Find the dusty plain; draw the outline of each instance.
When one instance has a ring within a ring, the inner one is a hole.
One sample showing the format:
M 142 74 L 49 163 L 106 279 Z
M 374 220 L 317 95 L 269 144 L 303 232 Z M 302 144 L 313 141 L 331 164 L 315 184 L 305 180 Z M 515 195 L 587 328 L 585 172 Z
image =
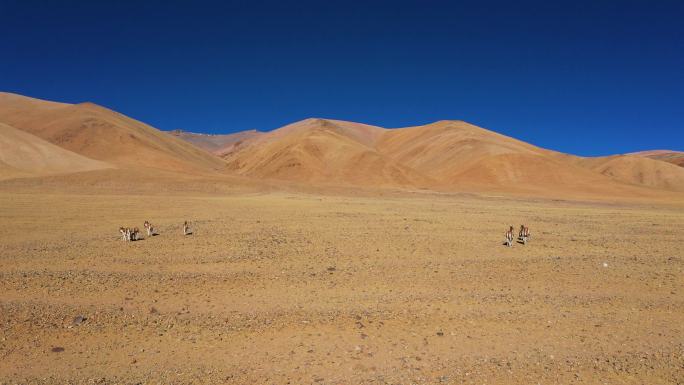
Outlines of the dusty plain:
M 538 384 L 684 384 L 684 211 L 681 205 L 663 205 L 591 203 L 454 194 L 430 194 L 371 196 L 319 195 L 290 192 L 224 194 L 122 195 L 20 192 L 0 191 L 0 218 L 4 228 L 0 245 L 0 383 L 148 384 Z M 117 230 L 120 225 L 141 227 L 146 219 L 156 224 L 160 235 L 129 243 L 120 241 Z M 502 246 L 506 225 L 529 224 L 533 237 L 528 245 Z M 181 235 L 181 222 L 190 219 L 194 235 Z

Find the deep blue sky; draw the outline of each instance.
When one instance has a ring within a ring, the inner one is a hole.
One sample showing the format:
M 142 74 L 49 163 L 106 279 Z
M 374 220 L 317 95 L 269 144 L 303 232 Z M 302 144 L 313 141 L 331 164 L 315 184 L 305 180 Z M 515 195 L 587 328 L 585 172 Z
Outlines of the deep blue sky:
M 266 131 L 308 117 L 326 117 L 394 127 L 422 124 L 443 119 L 462 119 L 549 148 L 582 155 L 598 155 L 659 148 L 684 150 L 684 1 L 599 1 L 400 1 L 240 1 L 206 2 L 62 1 L 0 0 L 0 90 L 65 102 L 93 101 L 166 130 L 178 128 L 194 132 L 223 133 L 255 128 Z

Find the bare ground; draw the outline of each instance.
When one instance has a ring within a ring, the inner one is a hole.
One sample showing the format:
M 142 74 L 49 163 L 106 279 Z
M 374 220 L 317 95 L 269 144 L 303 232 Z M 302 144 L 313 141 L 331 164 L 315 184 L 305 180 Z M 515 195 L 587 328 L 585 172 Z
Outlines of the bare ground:
M 634 206 L 424 194 L 417 197 L 341 197 L 283 193 L 212 196 L 136 196 L 11 193 L 0 193 L 0 219 L 4 225 L 0 251 L 0 384 L 18 383 L 377 384 L 534 384 L 539 383 L 684 384 L 684 210 L 679 206 Z M 141 226 L 146 219 L 157 225 L 161 235 L 126 244 L 117 237 L 118 226 Z M 529 245 L 501 246 L 507 225 L 529 224 L 533 237 Z M 192 220 L 193 236 L 181 235 L 181 222 Z

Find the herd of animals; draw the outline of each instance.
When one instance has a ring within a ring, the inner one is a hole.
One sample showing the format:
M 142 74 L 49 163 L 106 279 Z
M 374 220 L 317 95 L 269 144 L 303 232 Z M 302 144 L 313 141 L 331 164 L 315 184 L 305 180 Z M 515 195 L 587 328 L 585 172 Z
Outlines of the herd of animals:
M 525 226 L 526 225 L 521 225 L 519 230 L 518 239 L 524 245 L 526 245 L 529 238 L 531 237 L 529 227 Z M 509 247 L 513 247 L 514 227 L 511 225 L 505 235 L 505 245 Z
M 143 239 L 139 237 L 140 230 L 136 227 L 130 228 L 128 227 L 120 227 L 119 230 L 121 237 L 122 241 L 135 241 Z M 146 231 L 148 236 L 153 236 L 158 234 L 153 226 L 149 221 L 145 221 L 143 225 Z M 190 229 L 189 224 L 186 220 L 182 227 L 183 231 L 183 235 L 188 235 L 192 234 Z
M 141 239 L 139 236 L 139 229 L 136 227 L 132 228 L 124 227 L 120 227 L 119 231 L 123 241 L 136 241 Z M 531 236 L 529 227 L 522 225 L 519 227 L 518 240 L 524 245 L 526 245 L 528 240 Z M 505 240 L 504 244 L 509 247 L 513 247 L 514 231 L 514 227 L 511 225 L 505 235 Z M 153 226 L 149 221 L 145 221 L 143 225 L 146 231 L 148 236 L 153 236 L 158 234 L 155 230 Z M 189 227 L 189 223 L 186 221 L 182 225 L 183 235 L 188 235 L 192 234 Z

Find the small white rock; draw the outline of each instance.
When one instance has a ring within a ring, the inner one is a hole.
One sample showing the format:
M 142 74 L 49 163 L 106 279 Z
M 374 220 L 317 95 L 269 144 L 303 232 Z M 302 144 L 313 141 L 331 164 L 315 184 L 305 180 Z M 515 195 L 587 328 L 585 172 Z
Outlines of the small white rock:
M 603 267 L 608 267 L 608 263 L 607 262 L 603 262 L 602 266 L 603 264 Z

